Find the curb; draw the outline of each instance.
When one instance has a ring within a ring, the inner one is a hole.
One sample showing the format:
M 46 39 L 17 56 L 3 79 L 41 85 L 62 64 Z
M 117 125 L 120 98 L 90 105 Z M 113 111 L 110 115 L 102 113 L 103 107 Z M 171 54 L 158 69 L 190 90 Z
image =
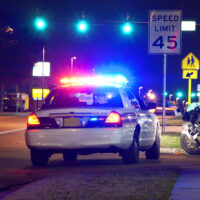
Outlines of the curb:
M 160 152 L 162 153 L 171 154 L 177 154 L 178 155 L 183 154 L 187 154 L 183 149 L 177 148 L 160 148 Z
M 12 112 L 0 112 L 0 116 L 27 116 L 32 112 L 26 112 L 22 113 L 18 112 L 20 113 Z

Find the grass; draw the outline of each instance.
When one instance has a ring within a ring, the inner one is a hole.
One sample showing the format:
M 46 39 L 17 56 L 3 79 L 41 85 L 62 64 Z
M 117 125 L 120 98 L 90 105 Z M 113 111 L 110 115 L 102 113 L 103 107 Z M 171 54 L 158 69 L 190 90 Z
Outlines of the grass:
M 165 121 L 165 125 L 170 126 L 182 126 L 183 123 L 182 116 L 176 116 L 178 117 L 173 117 L 168 119 Z M 160 125 L 162 125 L 162 117 L 160 120 Z
M 163 134 L 162 133 L 161 140 L 161 147 L 168 148 L 182 148 L 180 142 L 180 133 L 178 132 L 167 132 Z
M 78 200 L 82 199 L 87 200 L 145 200 L 156 200 L 160 199 L 165 200 L 169 199 L 173 187 L 179 174 L 178 170 L 170 167 L 158 166 L 147 166 L 143 167 L 135 165 L 122 165 L 119 167 L 114 167 L 107 169 L 106 165 L 104 171 L 93 173 L 82 173 L 74 175 L 66 175 L 57 177 L 53 177 L 41 180 L 30 184 L 16 192 L 9 197 L 5 198 L 5 200 L 44 200 L 54 200 L 52 199 L 61 200 Z

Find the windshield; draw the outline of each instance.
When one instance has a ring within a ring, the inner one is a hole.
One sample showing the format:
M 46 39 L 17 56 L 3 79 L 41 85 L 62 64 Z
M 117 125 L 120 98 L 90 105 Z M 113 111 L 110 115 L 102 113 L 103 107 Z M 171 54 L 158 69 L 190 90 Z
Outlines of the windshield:
M 188 112 L 195 109 L 195 108 L 200 106 L 200 103 L 198 102 L 194 102 L 192 103 L 188 106 L 187 111 Z
M 123 107 L 121 97 L 117 88 L 105 87 L 98 88 L 92 87 L 84 88 L 86 87 L 65 87 L 67 88 L 62 88 L 56 89 L 49 94 L 41 108 L 43 109 L 46 108 L 52 108 L 71 107 Z

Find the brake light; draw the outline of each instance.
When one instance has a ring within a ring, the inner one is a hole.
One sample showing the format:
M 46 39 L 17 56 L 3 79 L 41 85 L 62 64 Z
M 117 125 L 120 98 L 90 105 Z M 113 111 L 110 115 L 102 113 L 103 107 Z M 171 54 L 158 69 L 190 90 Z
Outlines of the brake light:
M 36 114 L 33 113 L 29 115 L 27 120 L 27 124 L 30 125 L 40 125 L 40 123 L 38 117 L 37 118 Z
M 112 111 L 108 116 L 105 121 L 105 123 L 110 123 L 121 124 L 121 116 L 116 112 Z

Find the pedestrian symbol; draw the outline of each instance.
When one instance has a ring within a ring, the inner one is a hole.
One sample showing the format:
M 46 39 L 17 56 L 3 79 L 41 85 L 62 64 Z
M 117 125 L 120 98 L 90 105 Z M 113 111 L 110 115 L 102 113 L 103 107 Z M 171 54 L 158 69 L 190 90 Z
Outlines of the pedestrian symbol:
M 193 53 L 189 53 L 182 61 L 182 69 L 194 69 L 198 70 L 199 68 L 199 61 L 195 56 Z
M 187 62 L 187 66 L 195 67 L 194 66 L 195 60 L 193 56 L 190 57 L 192 58 L 188 57 Z

